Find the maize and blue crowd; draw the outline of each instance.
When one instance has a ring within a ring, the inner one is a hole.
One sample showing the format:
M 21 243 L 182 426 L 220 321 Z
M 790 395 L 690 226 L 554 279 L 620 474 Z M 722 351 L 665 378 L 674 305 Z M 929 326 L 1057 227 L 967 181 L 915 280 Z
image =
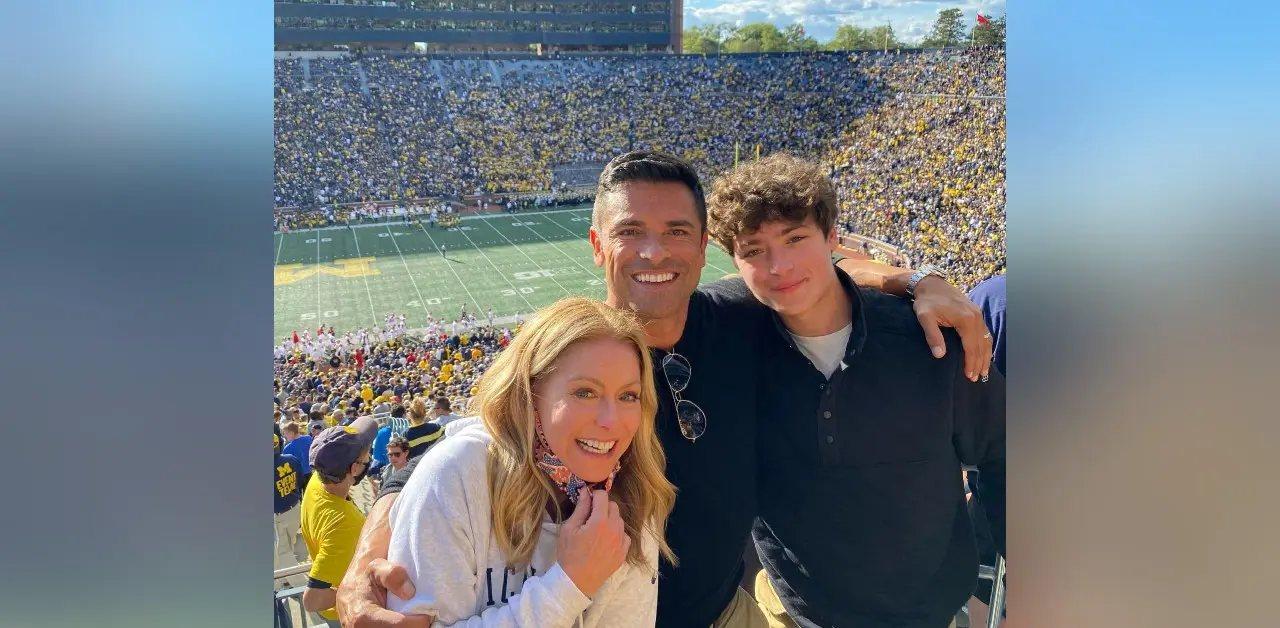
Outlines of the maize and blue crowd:
M 533 60 L 450 59 L 415 56 L 375 56 L 276 60 L 276 227 L 302 228 L 342 222 L 352 210 L 341 205 L 386 202 L 409 211 L 477 195 L 555 194 L 564 190 L 556 168 L 566 164 L 599 163 L 632 148 L 660 149 L 692 162 L 706 181 L 740 161 L 783 150 L 818 161 L 828 167 L 839 194 L 841 233 L 866 235 L 898 248 L 916 266 L 931 262 L 949 271 L 955 284 L 966 289 L 1004 270 L 1005 59 L 1002 49 L 978 48 L 962 50 L 852 52 L 764 55 L 610 57 Z

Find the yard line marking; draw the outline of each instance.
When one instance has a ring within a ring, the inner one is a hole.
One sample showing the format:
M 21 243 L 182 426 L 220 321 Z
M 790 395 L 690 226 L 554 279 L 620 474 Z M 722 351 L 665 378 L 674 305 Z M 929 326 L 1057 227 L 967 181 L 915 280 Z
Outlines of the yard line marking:
M 578 235 L 563 226 L 553 217 L 548 216 L 548 220 L 566 232 L 577 237 Z M 709 255 L 706 260 L 706 265 L 718 271 L 724 275 L 733 274 L 721 268 L 710 262 Z M 712 246 L 709 242 L 707 246 Z M 575 210 L 578 211 L 585 211 L 583 210 Z
M 482 218 L 482 221 L 501 236 L 505 240 L 513 246 L 533 264 L 536 270 L 538 264 L 514 242 L 509 239 L 486 218 Z M 551 277 L 554 283 L 555 283 L 569 296 L 574 296 L 572 292 L 568 291 L 554 276 L 554 273 Z
M 478 308 L 480 307 L 479 303 L 469 291 L 465 282 L 463 282 L 457 272 L 453 267 L 452 263 L 445 258 L 446 265 L 455 277 L 455 278 L 467 294 L 472 303 Z M 418 222 L 418 226 L 427 236 L 438 253 L 440 253 L 440 248 L 435 242 L 433 238 L 426 228 L 422 226 L 421 222 Z
M 594 275 L 594 272 L 588 269 L 575 258 L 566 253 L 552 241 L 548 240 L 538 232 L 526 224 L 524 226 L 545 242 L 552 245 L 555 249 L 585 272 L 589 276 Z
M 387 223 L 386 230 L 391 239 L 404 266 L 418 297 L 418 302 L 429 316 L 429 311 L 427 311 L 425 303 L 419 291 L 415 280 L 412 273 L 407 264 L 407 263 L 396 242 L 394 234 L 390 230 L 390 223 Z
M 512 290 L 524 300 L 531 310 L 537 310 L 518 288 L 516 288 L 506 276 L 484 252 L 469 236 L 466 232 L 460 229 L 459 231 L 485 259 L 495 271 L 499 275 L 503 278 Z M 476 307 L 479 308 L 480 306 L 477 302 Z
M 370 308 L 371 320 L 371 327 L 377 327 L 377 319 L 372 300 L 371 293 L 366 276 L 362 273 L 361 277 L 365 287 Z M 355 245 L 358 257 L 362 257 L 358 242 L 358 235 L 352 230 L 352 235 Z
M 317 268 L 316 277 L 316 318 L 318 322 L 322 322 L 322 314 L 320 294 L 320 276 L 322 273 L 318 272 L 320 264 L 320 238 L 319 234 L 316 234 L 316 253 L 315 264 Z

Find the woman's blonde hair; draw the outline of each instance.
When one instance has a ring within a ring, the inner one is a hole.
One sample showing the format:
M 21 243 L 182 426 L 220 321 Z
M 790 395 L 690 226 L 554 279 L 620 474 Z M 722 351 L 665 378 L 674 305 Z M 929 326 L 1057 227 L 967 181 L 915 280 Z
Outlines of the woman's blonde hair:
M 618 503 L 625 530 L 632 541 L 627 559 L 630 564 L 644 565 L 642 535 L 651 534 L 665 557 L 672 562 L 676 560 L 665 540 L 666 521 L 675 501 L 675 488 L 665 477 L 666 458 L 656 434 L 655 419 L 657 403 L 652 364 L 641 327 L 631 315 L 586 298 L 565 298 L 537 313 L 497 358 L 479 381 L 472 405 L 493 437 L 488 459 L 488 482 L 491 496 L 493 528 L 498 544 L 512 566 L 529 564 L 534 552 L 544 512 L 550 499 L 560 522 L 568 514 L 560 511 L 560 491 L 535 464 L 534 385 L 551 372 L 557 359 L 573 344 L 596 339 L 615 339 L 632 344 L 641 367 L 641 422 L 629 447 L 619 460 L 621 466 L 609 494 Z
M 407 409 L 407 413 L 411 421 L 418 423 L 425 421 L 428 413 L 425 400 L 420 396 L 412 400 L 409 408 Z

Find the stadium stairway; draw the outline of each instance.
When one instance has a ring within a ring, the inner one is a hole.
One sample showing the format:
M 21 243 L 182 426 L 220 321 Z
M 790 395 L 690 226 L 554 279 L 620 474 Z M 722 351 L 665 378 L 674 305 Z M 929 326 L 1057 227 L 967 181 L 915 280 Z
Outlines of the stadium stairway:
M 311 79 L 311 74 L 309 60 L 306 56 L 300 59 L 301 62 L 303 85 L 304 90 L 312 90 Z
M 366 99 L 373 99 L 369 88 L 368 77 L 362 65 L 356 62 L 355 67 L 359 78 L 360 86 L 360 90 Z
M 442 90 L 448 90 L 448 83 L 441 69 L 440 61 L 436 59 L 432 59 L 429 64 L 431 70 L 438 80 Z
M 497 87 L 502 87 L 502 74 L 499 69 L 497 63 L 493 60 L 488 60 L 487 63 L 490 73 Z

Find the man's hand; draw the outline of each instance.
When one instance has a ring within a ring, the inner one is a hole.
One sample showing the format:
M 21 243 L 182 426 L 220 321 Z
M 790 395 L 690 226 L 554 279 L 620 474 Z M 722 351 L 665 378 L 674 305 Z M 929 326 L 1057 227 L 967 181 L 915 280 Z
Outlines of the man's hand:
M 916 287 L 913 307 L 934 356 L 940 358 L 946 354 L 946 345 L 940 327 L 953 327 L 958 333 L 963 344 L 966 377 L 975 383 L 980 377 L 985 381 L 989 375 L 992 355 L 992 339 L 979 307 L 971 302 L 963 292 L 940 277 L 931 275 L 922 279 Z
M 966 294 L 936 275 L 929 275 L 920 280 L 915 289 L 914 310 L 935 357 L 945 357 L 946 347 L 940 327 L 954 327 L 960 335 L 965 353 L 965 373 L 970 380 L 977 382 L 980 375 L 984 380 L 989 374 L 992 352 L 992 341 L 979 307 L 970 302 Z M 859 287 L 875 289 L 905 298 L 907 284 L 912 273 L 911 269 L 899 269 L 868 259 L 854 259 L 859 254 L 846 250 L 851 256 L 838 261 L 837 266 L 846 272 Z
M 416 592 L 404 568 L 386 561 L 390 540 L 389 513 L 398 493 L 380 498 L 370 511 L 363 528 L 356 552 L 338 590 L 336 606 L 341 625 L 352 628 L 429 628 L 433 618 L 425 615 L 404 615 L 387 609 L 387 591 L 390 590 L 403 599 L 411 598 Z

